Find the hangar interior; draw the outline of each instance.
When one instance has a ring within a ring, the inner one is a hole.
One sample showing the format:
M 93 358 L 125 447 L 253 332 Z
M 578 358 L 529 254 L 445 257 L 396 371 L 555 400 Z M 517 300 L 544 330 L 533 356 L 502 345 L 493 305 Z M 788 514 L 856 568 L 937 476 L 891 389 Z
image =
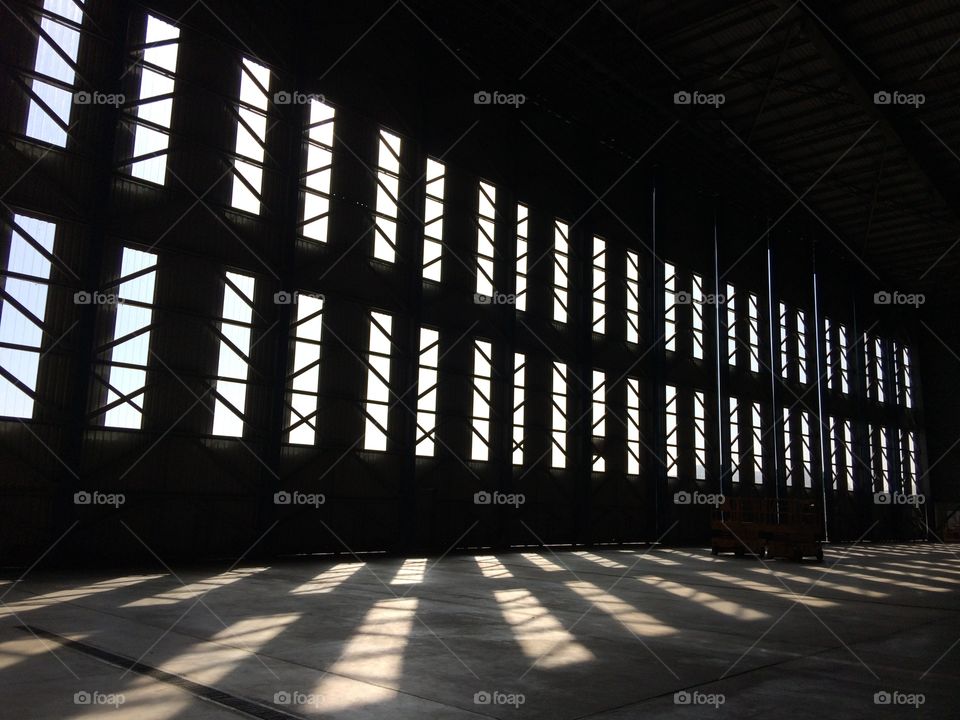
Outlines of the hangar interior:
M 0 697 L 17 717 L 491 718 L 776 717 L 948 717 L 960 676 L 960 486 L 959 333 L 954 318 L 960 262 L 960 8 L 949 2 L 735 0 L 544 2 L 120 0 L 9 0 L 3 3 L 0 218 Z

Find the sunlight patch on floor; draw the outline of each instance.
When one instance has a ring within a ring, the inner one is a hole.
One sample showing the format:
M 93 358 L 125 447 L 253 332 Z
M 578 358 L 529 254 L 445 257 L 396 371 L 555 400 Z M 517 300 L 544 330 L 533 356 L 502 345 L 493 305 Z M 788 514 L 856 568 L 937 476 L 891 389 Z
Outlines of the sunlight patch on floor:
M 313 693 L 319 697 L 319 704 L 311 712 L 331 712 L 388 701 L 397 694 L 393 689 L 400 681 L 403 668 L 404 654 L 415 619 L 418 603 L 417 598 L 393 598 L 379 601 L 367 612 L 360 625 L 347 641 L 339 658 L 324 674 Z M 363 685 L 350 680 L 363 681 Z
M 576 551 L 572 554 L 595 563 L 604 567 L 626 569 L 628 566 L 613 560 L 585 551 Z
M 503 618 L 511 627 L 515 639 L 527 657 L 532 661 L 537 660 L 537 667 L 548 669 L 580 663 L 594 659 L 593 653 L 577 641 L 573 635 L 566 630 L 562 624 L 528 589 L 517 589 L 493 591 Z
M 216 575 L 147 597 L 138 599 L 120 606 L 126 608 L 145 607 L 177 604 L 198 598 L 214 590 L 225 587 L 265 570 L 265 566 L 258 568 L 246 568 L 242 570 L 236 570 Z
M 496 579 L 505 579 L 514 577 L 510 571 L 500 560 L 493 556 L 476 556 L 474 559 L 484 577 Z
M 537 566 L 540 569 L 546 572 L 564 572 L 566 569 L 539 554 L 533 553 L 521 553 L 520 556 Z
M 673 634 L 677 632 L 675 628 L 666 624 L 654 617 L 638 610 L 633 605 L 618 597 L 589 582 L 572 581 L 564 583 L 567 587 L 595 607 L 618 621 L 626 627 L 633 633 L 641 637 L 660 637 Z
M 770 617 L 767 613 L 746 607 L 736 602 L 724 599 L 703 590 L 698 589 L 657 576 L 640 576 L 635 579 L 641 582 L 657 588 L 723 615 L 740 620 L 751 621 Z
M 329 568 L 305 583 L 293 589 L 291 595 L 326 594 L 334 590 L 364 567 L 364 563 L 340 563 Z
M 423 582 L 425 573 L 427 568 L 427 558 L 411 558 L 404 561 L 402 565 L 397 571 L 390 583 L 392 585 L 400 585 L 419 584 Z

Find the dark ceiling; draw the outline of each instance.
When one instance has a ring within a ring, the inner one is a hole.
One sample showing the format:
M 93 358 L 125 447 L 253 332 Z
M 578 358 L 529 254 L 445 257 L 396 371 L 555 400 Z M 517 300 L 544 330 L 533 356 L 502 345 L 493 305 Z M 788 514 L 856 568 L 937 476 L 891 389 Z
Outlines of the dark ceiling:
M 259 48 L 266 59 L 292 67 L 306 80 L 333 81 L 340 70 L 353 81 L 364 72 L 386 97 L 399 85 L 415 86 L 420 98 L 434 99 L 487 87 L 522 92 L 538 105 L 627 158 L 640 158 L 656 143 L 659 162 L 694 145 L 711 149 L 710 170 L 724 187 L 756 187 L 776 198 L 766 208 L 772 224 L 785 212 L 800 213 L 835 245 L 833 249 L 874 276 L 877 286 L 928 293 L 928 302 L 950 304 L 960 298 L 953 279 L 960 265 L 960 4 L 953 0 L 857 0 L 841 2 L 773 0 L 726 1 L 684 0 L 599 0 L 592 2 L 473 0 L 379 0 L 361 3 L 280 2 L 230 5 L 221 10 L 238 42 Z M 674 104 L 674 93 L 684 90 L 723 94 L 725 102 L 717 108 Z M 877 104 L 876 92 L 922 95 L 922 104 Z M 201 3 L 213 13 L 216 1 Z
M 605 0 L 591 4 L 544 2 L 456 3 L 459 18 L 443 25 L 443 38 L 471 61 L 492 54 L 503 77 L 524 75 L 522 82 L 589 125 L 650 128 L 640 136 L 656 138 L 677 118 L 729 157 L 727 167 L 758 174 L 762 180 L 784 189 L 843 249 L 883 282 L 925 291 L 936 299 L 954 298 L 953 279 L 960 264 L 960 248 L 948 252 L 960 238 L 960 48 L 960 4 L 949 0 L 905 3 L 894 0 L 849 2 L 777 1 L 725 2 L 632 2 Z M 725 95 L 725 103 L 711 113 L 672 104 L 674 91 L 694 90 Z M 440 25 L 451 3 L 409 0 L 409 7 L 425 22 Z M 883 91 L 924 95 L 922 106 L 875 104 L 875 93 Z

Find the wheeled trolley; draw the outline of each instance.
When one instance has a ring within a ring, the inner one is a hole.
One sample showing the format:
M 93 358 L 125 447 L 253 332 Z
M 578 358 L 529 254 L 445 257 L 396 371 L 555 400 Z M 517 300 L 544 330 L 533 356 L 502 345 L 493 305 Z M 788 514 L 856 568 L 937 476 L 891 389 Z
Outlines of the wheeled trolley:
M 714 511 L 711 521 L 711 550 L 713 555 L 730 552 L 738 556 L 748 554 L 765 557 L 765 541 L 762 537 L 764 519 L 758 498 L 728 498 Z
M 771 557 L 784 558 L 799 562 L 805 557 L 814 557 L 819 561 L 823 561 L 823 552 L 821 543 L 822 531 L 822 519 L 815 502 L 795 499 L 770 500 L 776 505 L 777 515 L 777 522 L 769 524 L 764 531 L 767 551 Z
M 714 511 L 711 521 L 711 550 L 714 555 L 724 552 L 731 552 L 739 556 L 750 554 L 760 557 L 768 556 L 799 561 L 806 557 L 814 557 L 821 562 L 823 558 L 821 540 L 823 532 L 822 521 L 815 502 L 801 499 L 787 498 L 780 499 L 766 498 L 729 498 Z

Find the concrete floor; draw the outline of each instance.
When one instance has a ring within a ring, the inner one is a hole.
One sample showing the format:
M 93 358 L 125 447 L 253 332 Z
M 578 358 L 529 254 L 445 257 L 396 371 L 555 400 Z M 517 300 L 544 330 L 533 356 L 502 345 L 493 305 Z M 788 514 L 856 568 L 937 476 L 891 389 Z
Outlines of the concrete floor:
M 823 565 L 715 557 L 703 549 L 614 549 L 449 556 L 441 560 L 377 558 L 363 562 L 306 560 L 224 571 L 94 576 L 33 571 L 21 582 L 0 586 L 0 718 L 166 719 L 327 717 L 332 718 L 518 718 L 624 720 L 631 718 L 955 718 L 960 701 L 960 547 L 940 545 L 866 546 L 830 546 Z M 891 704 L 875 704 L 877 692 L 900 693 Z

